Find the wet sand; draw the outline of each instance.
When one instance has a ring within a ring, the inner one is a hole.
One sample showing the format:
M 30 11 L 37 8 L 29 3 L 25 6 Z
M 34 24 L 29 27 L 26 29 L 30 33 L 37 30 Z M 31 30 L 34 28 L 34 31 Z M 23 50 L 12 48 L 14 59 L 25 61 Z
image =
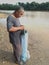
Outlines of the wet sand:
M 49 65 L 49 25 L 46 21 L 46 23 L 42 24 L 44 23 L 41 24 L 40 22 L 41 25 L 38 24 L 38 26 L 35 22 L 33 25 L 30 25 L 26 26 L 26 28 L 29 34 L 29 38 L 28 42 L 29 46 L 28 48 L 30 52 L 31 57 L 29 61 L 27 61 L 26 65 Z M 13 56 L 13 54 L 12 51 L 13 53 L 12 46 L 9 41 L 8 33 L 6 29 L 6 27 L 4 27 L 1 23 L 0 26 L 0 65 L 16 65 L 14 61 L 15 60 Z

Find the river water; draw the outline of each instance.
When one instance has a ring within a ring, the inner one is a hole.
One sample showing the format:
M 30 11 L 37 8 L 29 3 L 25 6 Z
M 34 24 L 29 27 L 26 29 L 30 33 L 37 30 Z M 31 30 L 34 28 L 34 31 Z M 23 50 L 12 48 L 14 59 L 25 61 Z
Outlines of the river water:
M 37 26 L 42 26 L 40 25 L 45 26 L 49 26 L 49 12 L 38 12 L 40 11 L 34 12 L 35 11 L 31 12 L 25 12 L 25 15 L 22 17 L 20 19 L 21 24 L 26 25 L 24 26 L 28 25 L 26 26 L 32 26 L 30 27 L 34 26 L 36 27 Z M 8 18 L 0 18 L 0 23 L 1 23 L 6 26 L 6 19 Z M 10 13 L 14 11 L 8 11 L 10 12 L 5 11 L 6 13 Z

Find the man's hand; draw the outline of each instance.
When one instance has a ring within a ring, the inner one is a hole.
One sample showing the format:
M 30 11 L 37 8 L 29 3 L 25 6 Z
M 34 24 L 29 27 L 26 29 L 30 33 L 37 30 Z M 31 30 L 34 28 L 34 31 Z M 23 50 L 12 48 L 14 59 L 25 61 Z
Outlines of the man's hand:
M 22 24 L 20 27 L 21 30 L 24 30 L 24 26 Z

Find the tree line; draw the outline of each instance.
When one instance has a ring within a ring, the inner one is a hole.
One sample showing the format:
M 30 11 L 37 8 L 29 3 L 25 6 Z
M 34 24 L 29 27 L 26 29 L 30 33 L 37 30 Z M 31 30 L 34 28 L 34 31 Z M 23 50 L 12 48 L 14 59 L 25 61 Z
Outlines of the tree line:
M 41 4 L 34 2 L 28 3 L 30 2 L 24 3 L 18 2 L 18 5 L 17 2 L 14 6 L 14 4 L 6 4 L 8 3 L 4 4 L 5 3 L 1 4 L 0 5 L 0 10 L 15 10 L 17 5 L 23 6 L 26 11 L 49 11 L 49 2 L 43 3 L 39 3 Z

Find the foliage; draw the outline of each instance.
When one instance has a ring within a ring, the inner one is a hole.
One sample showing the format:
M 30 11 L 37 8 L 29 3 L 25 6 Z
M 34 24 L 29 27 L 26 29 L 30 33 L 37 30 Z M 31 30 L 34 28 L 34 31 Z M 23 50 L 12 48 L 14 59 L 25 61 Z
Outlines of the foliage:
M 34 2 L 28 3 L 30 2 L 24 3 L 22 3 L 18 2 L 18 5 L 23 6 L 26 11 L 49 11 L 49 2 L 39 4 L 39 3 Z M 15 9 L 17 5 L 17 2 L 15 5 L 11 4 L 6 4 L 8 3 L 4 4 L 0 4 L 0 10 L 15 10 Z

